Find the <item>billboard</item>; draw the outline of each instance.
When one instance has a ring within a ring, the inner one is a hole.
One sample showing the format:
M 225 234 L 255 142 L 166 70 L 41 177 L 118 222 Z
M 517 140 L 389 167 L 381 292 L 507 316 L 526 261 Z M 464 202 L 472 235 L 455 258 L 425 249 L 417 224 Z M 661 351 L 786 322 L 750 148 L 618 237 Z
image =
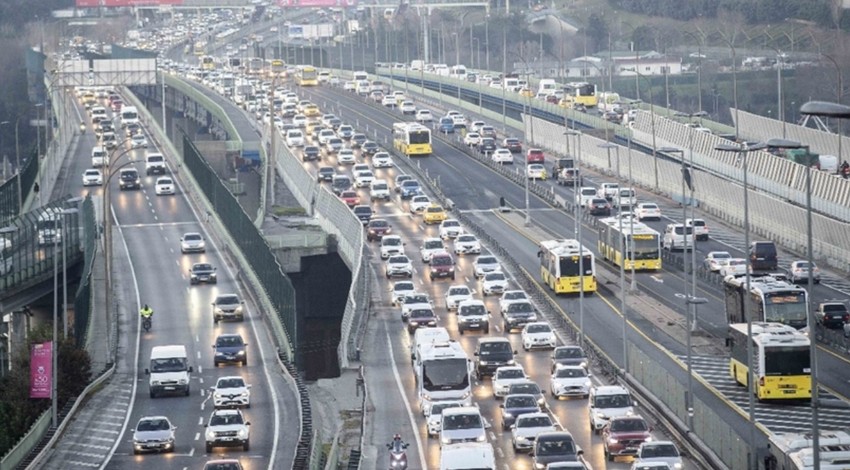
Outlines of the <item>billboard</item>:
M 77 8 L 115 7 L 151 6 L 179 5 L 183 5 L 183 0 L 75 0 L 75 4 Z
M 52 342 L 46 342 L 31 345 L 30 369 L 30 398 L 51 398 L 52 382 Z
M 278 6 L 283 7 L 307 8 L 316 7 L 314 8 L 337 7 L 351 7 L 357 5 L 357 0 L 277 0 Z

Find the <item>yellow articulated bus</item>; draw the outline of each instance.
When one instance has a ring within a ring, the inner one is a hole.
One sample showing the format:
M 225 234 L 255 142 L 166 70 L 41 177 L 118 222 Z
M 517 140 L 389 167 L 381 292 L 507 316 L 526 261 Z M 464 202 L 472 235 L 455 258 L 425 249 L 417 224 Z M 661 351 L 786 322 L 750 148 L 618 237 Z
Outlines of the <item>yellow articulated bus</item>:
M 622 266 L 626 269 L 645 270 L 662 270 L 660 243 L 661 235 L 645 224 L 626 219 L 622 221 L 616 217 L 607 217 L 599 220 L 598 239 L 598 252 L 602 258 L 618 266 Z M 621 253 L 621 249 L 625 250 L 625 255 Z
M 585 82 L 573 82 L 564 85 L 564 97 L 561 101 L 561 106 L 571 108 L 578 104 L 582 105 L 587 108 L 596 108 L 598 105 L 598 99 L 596 85 Z
M 296 74 L 296 83 L 301 86 L 318 86 L 318 72 L 316 68 L 312 66 L 298 66 Z
M 402 122 L 393 124 L 393 133 L 394 147 L 399 151 L 410 157 L 417 156 L 428 156 L 432 153 L 431 136 L 431 132 L 429 128 L 417 123 Z
M 214 57 L 210 56 L 203 56 L 200 58 L 201 68 L 204 70 L 214 70 L 215 68 L 215 61 Z
M 747 386 L 749 374 L 748 361 L 748 340 L 752 341 L 754 366 L 753 375 L 755 380 L 754 389 L 756 397 L 760 400 L 806 400 L 811 398 L 812 387 L 810 363 L 810 341 L 807 335 L 792 327 L 778 323 L 762 322 L 752 322 L 752 336 L 747 334 L 748 323 L 730 324 L 727 343 L 731 349 L 730 374 L 737 383 Z
M 589 294 L 597 291 L 597 282 L 595 274 L 595 259 L 593 253 L 574 239 L 542 240 L 538 254 L 540 259 L 542 281 L 557 294 L 566 294 L 584 292 Z

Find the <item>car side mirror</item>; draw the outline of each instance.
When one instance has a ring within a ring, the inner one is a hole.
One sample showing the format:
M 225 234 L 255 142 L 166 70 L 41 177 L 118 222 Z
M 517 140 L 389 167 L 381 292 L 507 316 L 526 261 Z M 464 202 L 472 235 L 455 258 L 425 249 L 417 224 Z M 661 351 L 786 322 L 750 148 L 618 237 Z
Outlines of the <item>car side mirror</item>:
M 577 455 L 583 455 L 583 453 L 584 453 L 582 449 L 578 449 L 577 451 Z
M 516 350 L 514 350 L 513 353 L 514 355 L 518 354 Z
M 250 389 L 252 386 L 250 384 L 246 384 L 246 389 Z
M 145 370 L 144 368 L 144 374 L 146 375 L 150 375 L 150 370 L 146 368 Z
M 479 353 L 478 352 L 474 352 L 474 356 L 477 356 L 475 357 L 479 356 Z
M 202 424 L 202 427 L 207 428 L 208 426 L 208 424 Z
M 188 368 L 188 372 L 191 373 L 193 372 L 193 366 L 189 366 Z
M 498 406 L 503 409 L 505 408 L 505 407 L 504 403 L 502 403 Z

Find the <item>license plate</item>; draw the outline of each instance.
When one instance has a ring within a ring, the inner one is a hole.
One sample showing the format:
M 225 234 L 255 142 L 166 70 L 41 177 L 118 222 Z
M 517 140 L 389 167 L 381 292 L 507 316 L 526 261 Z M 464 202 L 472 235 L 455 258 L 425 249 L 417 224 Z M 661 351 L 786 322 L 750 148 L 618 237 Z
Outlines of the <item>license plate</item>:
M 164 390 L 175 390 L 175 387 L 171 386 L 166 386 L 165 385 Z
M 477 323 L 472 323 L 474 324 L 470 324 L 469 327 L 474 328 L 478 328 L 480 325 Z
M 797 391 L 792 389 L 786 389 L 788 390 L 783 390 L 783 393 L 788 394 L 793 394 Z

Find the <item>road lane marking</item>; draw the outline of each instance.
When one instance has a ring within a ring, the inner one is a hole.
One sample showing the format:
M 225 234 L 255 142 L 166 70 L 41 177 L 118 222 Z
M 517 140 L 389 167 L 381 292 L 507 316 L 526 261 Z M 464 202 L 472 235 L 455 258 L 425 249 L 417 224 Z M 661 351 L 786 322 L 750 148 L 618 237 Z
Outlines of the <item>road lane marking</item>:
M 126 228 L 137 228 L 160 227 L 166 227 L 190 225 L 199 225 L 199 222 L 160 222 L 158 223 L 145 223 L 120 225 L 116 223 L 115 225 L 123 229 Z
M 417 452 L 419 456 L 421 468 L 427 468 L 418 425 L 412 411 L 411 406 L 405 392 L 396 363 L 394 359 L 394 354 L 390 335 L 388 330 L 385 329 L 386 338 L 389 352 L 390 361 L 395 381 L 407 412 L 409 421 L 413 431 L 417 448 Z

